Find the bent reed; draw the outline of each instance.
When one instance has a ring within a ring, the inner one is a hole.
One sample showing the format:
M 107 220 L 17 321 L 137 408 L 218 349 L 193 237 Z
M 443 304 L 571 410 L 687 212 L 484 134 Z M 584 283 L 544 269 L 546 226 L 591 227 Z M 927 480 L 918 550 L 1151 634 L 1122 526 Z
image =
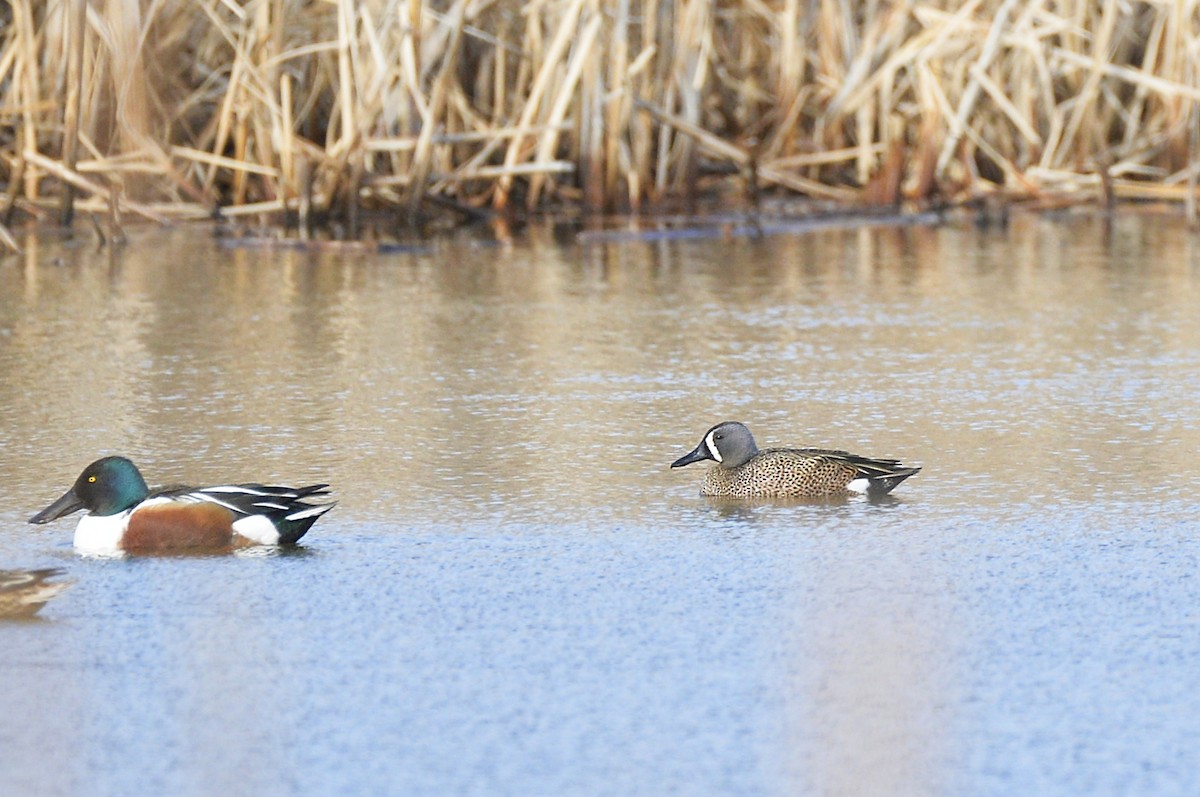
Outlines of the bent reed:
M 360 212 L 383 210 L 410 221 L 446 206 L 464 214 L 568 207 L 591 211 L 640 211 L 707 194 L 802 196 L 838 207 L 952 204 L 991 196 L 1051 204 L 1149 198 L 1188 203 L 1195 197 L 1196 153 L 1200 139 L 1200 17 L 1191 3 L 1122 3 L 1115 0 L 973 0 L 954 2 L 855 0 L 645 0 L 141 0 L 12 0 L 0 19 L 0 182 L 4 216 L 69 217 L 73 209 L 156 219 L 226 216 L 348 220 L 353 230 Z

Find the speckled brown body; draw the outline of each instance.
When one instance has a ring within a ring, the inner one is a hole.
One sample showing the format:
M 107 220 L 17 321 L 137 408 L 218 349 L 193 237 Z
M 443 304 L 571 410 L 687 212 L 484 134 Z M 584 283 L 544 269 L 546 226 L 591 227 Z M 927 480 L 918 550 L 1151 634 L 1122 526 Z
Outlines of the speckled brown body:
M 711 427 L 695 448 L 671 464 L 673 469 L 706 460 L 718 463 L 707 470 L 701 489 L 701 495 L 738 498 L 759 497 L 826 497 L 865 493 L 874 496 L 885 495 L 906 479 L 920 471 L 920 467 L 907 467 L 897 460 L 866 457 L 839 450 L 811 448 L 775 448 L 759 450 L 748 428 L 740 422 L 726 421 Z
M 859 475 L 857 469 L 849 463 L 813 452 L 791 449 L 766 449 L 760 451 L 746 462 L 731 469 L 717 463 L 707 469 L 700 495 L 732 497 L 817 497 L 850 495 L 846 486 Z

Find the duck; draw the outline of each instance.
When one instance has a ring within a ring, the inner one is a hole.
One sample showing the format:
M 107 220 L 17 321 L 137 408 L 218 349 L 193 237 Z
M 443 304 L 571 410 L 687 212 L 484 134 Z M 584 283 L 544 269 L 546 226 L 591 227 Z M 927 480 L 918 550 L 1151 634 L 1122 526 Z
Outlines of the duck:
M 64 571 L 60 567 L 28 570 L 0 570 L 0 619 L 27 619 L 33 617 L 48 601 L 68 588 L 71 582 L 48 582 L 47 579 L 63 575 Z
M 44 524 L 86 508 L 75 529 L 74 546 L 79 553 L 99 555 L 144 554 L 225 550 L 255 545 L 292 545 L 302 538 L 316 520 L 333 508 L 337 502 L 309 503 L 305 499 L 328 495 L 328 484 L 293 487 L 245 483 L 204 487 L 174 486 L 151 490 L 136 465 L 124 456 L 104 456 L 86 467 L 67 492 L 28 520 L 32 524 Z
M 772 498 L 785 497 L 808 498 L 860 495 L 885 496 L 902 482 L 920 471 L 921 467 L 907 467 L 897 460 L 859 456 L 840 450 L 809 448 L 777 448 L 759 449 L 749 428 L 741 422 L 725 421 L 709 429 L 694 450 L 673 462 L 671 469 L 711 459 L 715 464 L 707 470 L 701 488 L 702 496 L 743 498 L 764 497 Z

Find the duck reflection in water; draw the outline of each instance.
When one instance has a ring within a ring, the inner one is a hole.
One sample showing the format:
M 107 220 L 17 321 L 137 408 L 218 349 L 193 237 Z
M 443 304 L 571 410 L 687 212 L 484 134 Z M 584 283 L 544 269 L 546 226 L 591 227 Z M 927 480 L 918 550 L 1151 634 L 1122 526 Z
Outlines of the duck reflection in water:
M 67 581 L 49 582 L 48 579 L 63 575 L 64 571 L 58 568 L 24 570 L 0 570 L 0 619 L 27 619 L 32 617 L 50 600 L 68 588 L 71 582 Z

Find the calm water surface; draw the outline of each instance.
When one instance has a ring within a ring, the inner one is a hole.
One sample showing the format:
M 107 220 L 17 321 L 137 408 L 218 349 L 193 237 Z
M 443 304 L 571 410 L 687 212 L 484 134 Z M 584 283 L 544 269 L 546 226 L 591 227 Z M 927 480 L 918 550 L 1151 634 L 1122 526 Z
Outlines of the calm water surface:
M 138 230 L 124 251 L 45 241 L 0 262 L 0 567 L 63 566 L 76 583 L 34 622 L 0 624 L 0 780 L 9 795 L 665 795 L 1193 795 L 1200 789 L 1200 594 L 1195 455 L 1200 447 L 1200 247 L 1176 219 L 1127 217 L 1114 222 L 1022 220 L 1003 233 L 958 228 L 858 230 L 752 240 L 577 245 L 537 232 L 510 244 L 441 243 L 422 255 L 325 255 L 221 249 L 200 230 Z M 62 492 L 89 461 L 108 452 L 131 456 L 152 482 L 331 481 L 341 502 L 294 551 L 222 557 L 85 560 L 71 551 L 72 519 L 33 527 L 24 520 Z M 887 503 L 726 505 L 697 496 L 702 467 L 668 470 L 715 421 L 743 419 L 762 443 L 836 446 L 924 465 Z

